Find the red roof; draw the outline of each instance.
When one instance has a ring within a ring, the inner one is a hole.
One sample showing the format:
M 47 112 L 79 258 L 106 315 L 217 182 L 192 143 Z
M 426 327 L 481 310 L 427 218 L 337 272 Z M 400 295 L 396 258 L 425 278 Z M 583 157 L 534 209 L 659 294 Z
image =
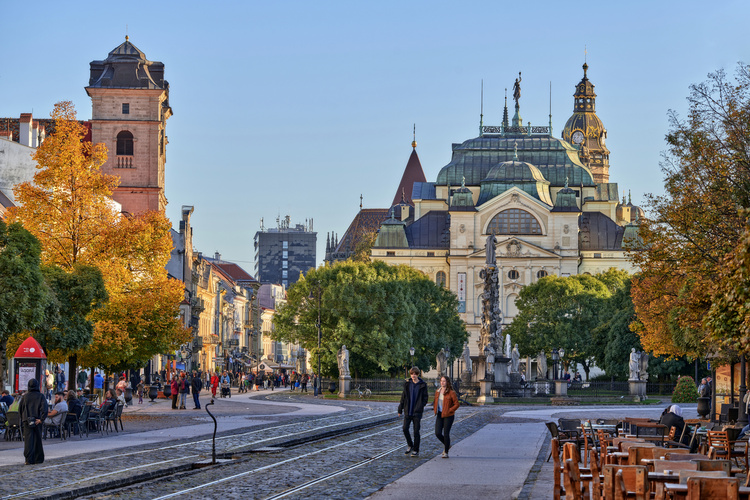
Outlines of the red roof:
M 415 148 L 414 148 L 410 156 L 395 195 L 391 206 L 395 205 L 401 202 L 402 198 L 402 194 L 405 202 L 413 206 L 413 203 L 411 198 L 413 185 L 416 182 L 426 182 L 426 178 Z
M 237 264 L 228 262 L 214 262 L 213 264 L 218 267 L 222 270 L 224 274 L 228 275 L 233 281 L 257 281 Z
M 389 209 L 361 209 L 357 214 L 337 246 L 335 252 L 353 252 L 364 235 L 373 233 L 379 230 L 381 225 L 388 217 Z
M 46 359 L 47 357 L 39 343 L 32 337 L 30 336 L 20 345 L 16 352 L 14 356 L 16 358 L 23 358 L 28 359 L 32 358 L 37 359 Z

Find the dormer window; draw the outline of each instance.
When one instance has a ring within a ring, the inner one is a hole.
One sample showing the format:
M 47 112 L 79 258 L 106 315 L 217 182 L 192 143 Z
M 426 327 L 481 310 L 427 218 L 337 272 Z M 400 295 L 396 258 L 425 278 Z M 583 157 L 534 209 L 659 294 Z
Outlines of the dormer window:
M 129 103 L 122 103 L 122 114 L 129 114 Z

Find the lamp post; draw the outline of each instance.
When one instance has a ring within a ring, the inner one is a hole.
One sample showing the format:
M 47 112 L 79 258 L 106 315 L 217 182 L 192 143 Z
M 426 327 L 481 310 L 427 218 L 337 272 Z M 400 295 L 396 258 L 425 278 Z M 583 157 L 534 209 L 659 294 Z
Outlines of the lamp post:
M 557 380 L 558 376 L 558 372 L 557 368 L 559 360 L 559 352 L 557 348 L 556 348 L 552 350 L 553 370 L 553 380 Z
M 411 347 L 409 351 L 410 352 L 411 360 L 411 367 L 415 366 L 414 365 L 414 360 L 413 362 L 415 352 L 415 348 L 413 347 Z
M 321 361 L 321 344 L 322 340 L 321 319 L 321 310 L 322 306 L 321 301 L 321 289 L 319 283 L 315 283 L 317 293 L 318 311 L 316 325 L 318 337 L 317 350 L 318 363 L 317 376 L 317 383 L 314 388 L 314 396 L 318 396 L 321 392 L 322 386 Z
M 560 379 L 564 378 L 563 377 L 564 365 L 563 359 L 565 352 L 563 348 L 558 349 L 560 361 Z
M 453 367 L 452 365 L 450 348 L 447 345 L 445 348 L 445 352 L 448 368 L 449 366 L 448 372 L 446 375 L 452 382 L 453 376 Z

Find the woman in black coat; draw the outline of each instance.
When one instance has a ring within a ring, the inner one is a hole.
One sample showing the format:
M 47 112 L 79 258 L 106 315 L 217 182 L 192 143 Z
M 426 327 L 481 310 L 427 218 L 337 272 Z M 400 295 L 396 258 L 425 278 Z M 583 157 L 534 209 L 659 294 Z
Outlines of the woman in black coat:
M 672 405 L 667 408 L 660 418 L 660 423 L 664 425 L 669 429 L 672 427 L 676 428 L 675 438 L 679 440 L 682 435 L 681 444 L 689 445 L 691 437 L 689 433 L 683 433 L 685 426 L 681 408 L 677 405 Z

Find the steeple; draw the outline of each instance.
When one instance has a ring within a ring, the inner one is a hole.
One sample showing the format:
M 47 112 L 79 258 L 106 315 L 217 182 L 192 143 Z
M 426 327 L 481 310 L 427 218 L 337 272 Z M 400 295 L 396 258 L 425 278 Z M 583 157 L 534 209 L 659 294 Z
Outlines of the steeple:
M 583 63 L 583 78 L 576 86 L 574 97 L 574 113 L 568 120 L 563 130 L 562 138 L 566 141 L 579 148 L 579 157 L 582 163 L 590 169 L 597 184 L 609 183 L 609 151 L 606 147 L 605 143 L 607 132 L 596 112 L 596 94 L 594 90 L 594 84 L 588 79 L 587 72 L 589 67 L 587 63 Z
M 509 126 L 508 110 L 507 103 L 507 88 L 505 88 L 505 99 L 503 115 L 502 123 L 503 129 L 507 129 Z
M 418 156 L 416 150 L 415 127 L 414 128 L 414 136 L 412 144 L 413 149 L 407 163 L 400 182 L 395 193 L 391 207 L 398 204 L 403 200 L 405 203 L 414 206 L 411 198 L 414 182 L 426 182 L 426 177 L 423 170 Z

